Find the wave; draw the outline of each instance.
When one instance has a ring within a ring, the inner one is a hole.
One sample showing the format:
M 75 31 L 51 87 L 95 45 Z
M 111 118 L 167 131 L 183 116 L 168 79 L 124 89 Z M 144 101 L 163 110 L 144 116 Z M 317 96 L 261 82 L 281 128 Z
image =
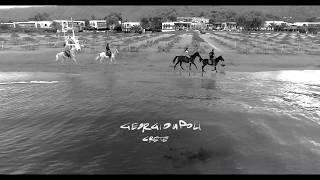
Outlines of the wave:
M 4 85 L 17 84 L 51 84 L 58 83 L 61 81 L 15 81 L 11 82 L 0 82 L 0 85 Z

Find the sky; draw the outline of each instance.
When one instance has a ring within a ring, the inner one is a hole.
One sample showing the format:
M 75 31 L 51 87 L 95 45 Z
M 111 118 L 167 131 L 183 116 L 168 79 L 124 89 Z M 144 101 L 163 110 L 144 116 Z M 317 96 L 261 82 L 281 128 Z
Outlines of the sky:
M 31 6 L 12 6 L 6 5 L 8 6 L 0 6 L 0 9 L 4 9 L 17 8 L 22 8 L 33 7 Z

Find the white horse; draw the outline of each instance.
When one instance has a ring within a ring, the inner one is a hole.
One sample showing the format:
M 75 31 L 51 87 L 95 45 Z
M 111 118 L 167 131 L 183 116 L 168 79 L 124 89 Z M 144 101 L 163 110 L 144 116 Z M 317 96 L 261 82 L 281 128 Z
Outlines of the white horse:
M 81 48 L 79 44 L 74 44 L 71 49 L 70 52 L 71 59 L 77 64 L 77 61 L 75 57 L 76 52 L 78 52 L 82 49 Z M 56 61 L 59 61 L 61 58 L 61 62 L 64 63 L 65 59 L 70 58 L 66 56 L 64 51 L 61 52 L 57 53 L 56 56 Z
M 97 61 L 99 60 L 100 63 L 102 63 L 104 59 L 110 59 L 109 63 L 113 63 L 113 60 L 116 64 L 116 58 L 115 58 L 116 56 L 119 52 L 115 47 L 114 51 L 111 51 L 111 57 L 105 55 L 107 54 L 104 52 L 99 53 L 97 57 L 94 59 Z

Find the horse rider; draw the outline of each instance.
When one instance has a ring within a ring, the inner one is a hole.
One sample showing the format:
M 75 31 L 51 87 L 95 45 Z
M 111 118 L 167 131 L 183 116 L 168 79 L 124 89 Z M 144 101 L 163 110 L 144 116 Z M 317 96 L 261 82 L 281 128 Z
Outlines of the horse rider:
M 215 63 L 213 62 L 215 57 L 214 47 L 210 53 L 209 51 L 209 59 L 211 62 L 211 64 Z
M 184 51 L 185 56 L 189 58 L 190 58 L 189 51 L 188 50 L 188 46 Z
M 68 44 L 74 44 L 73 40 L 72 39 L 70 35 L 68 38 Z
M 66 44 L 65 43 L 64 51 L 66 56 L 70 58 L 71 58 L 71 54 L 70 49 L 71 51 L 71 46 L 69 46 Z
M 111 51 L 109 45 L 109 43 L 107 43 L 106 48 L 106 56 L 109 56 L 110 59 L 111 56 Z

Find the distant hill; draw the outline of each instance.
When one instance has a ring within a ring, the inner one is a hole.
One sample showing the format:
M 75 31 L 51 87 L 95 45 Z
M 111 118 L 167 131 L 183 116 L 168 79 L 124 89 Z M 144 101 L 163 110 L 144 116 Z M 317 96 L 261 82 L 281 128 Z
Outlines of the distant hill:
M 146 16 L 157 15 L 165 12 L 174 11 L 179 16 L 199 16 L 201 13 L 205 15 L 209 15 L 211 11 L 232 11 L 238 13 L 246 12 L 254 10 L 270 14 L 281 17 L 285 16 L 287 17 L 291 16 L 295 21 L 303 21 L 307 18 L 320 16 L 320 6 L 45 6 L 41 7 L 19 8 L 0 10 L 0 17 L 1 21 L 14 20 L 12 21 L 21 20 L 27 20 L 31 17 L 38 13 L 49 13 L 52 19 L 69 19 L 71 16 L 74 19 L 91 19 L 91 16 L 95 16 L 97 20 L 106 16 L 112 12 L 121 12 L 124 20 L 126 19 L 129 21 L 138 21 L 141 17 Z

